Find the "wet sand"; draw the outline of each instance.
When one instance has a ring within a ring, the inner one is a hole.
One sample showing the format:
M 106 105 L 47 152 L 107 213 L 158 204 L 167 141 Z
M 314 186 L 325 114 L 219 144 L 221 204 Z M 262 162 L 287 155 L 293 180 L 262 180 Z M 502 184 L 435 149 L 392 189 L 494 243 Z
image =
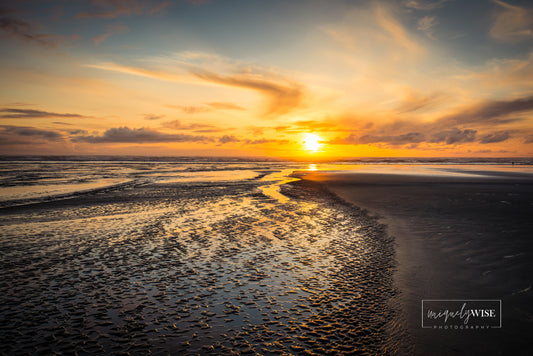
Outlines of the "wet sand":
M 396 265 L 393 241 L 376 219 L 314 185 L 269 183 L 265 172 L 257 178 L 224 183 L 158 184 L 143 183 L 132 186 L 123 186 L 86 193 L 59 200 L 1 208 L 0 225 L 0 345 L 2 354 L 155 354 L 372 354 L 409 353 L 411 346 L 403 329 L 394 327 L 400 308 L 391 302 L 398 292 L 392 280 Z M 278 200 L 270 191 L 285 196 Z
M 412 341 L 414 354 L 530 354 L 530 337 L 533 331 L 533 219 L 533 176 L 524 173 L 475 171 L 468 175 L 427 175 L 325 172 L 310 172 L 295 174 L 305 180 L 299 184 L 318 185 L 331 191 L 344 200 L 364 209 L 385 224 L 389 235 L 395 238 L 396 254 L 398 268 L 394 274 L 394 286 L 401 292 L 392 302 L 397 302 L 401 309 L 397 326 L 406 330 Z M 479 330 L 434 330 L 421 328 L 421 299 L 501 299 L 503 306 L 503 329 Z

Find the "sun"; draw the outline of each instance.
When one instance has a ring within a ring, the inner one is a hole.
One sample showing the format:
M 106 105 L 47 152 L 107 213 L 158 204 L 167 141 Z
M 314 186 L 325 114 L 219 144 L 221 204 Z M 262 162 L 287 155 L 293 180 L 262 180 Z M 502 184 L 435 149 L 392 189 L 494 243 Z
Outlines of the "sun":
M 322 144 L 321 145 L 322 138 L 315 134 L 308 133 L 304 134 L 304 139 L 303 144 L 305 148 L 307 151 L 316 152 L 318 151 Z

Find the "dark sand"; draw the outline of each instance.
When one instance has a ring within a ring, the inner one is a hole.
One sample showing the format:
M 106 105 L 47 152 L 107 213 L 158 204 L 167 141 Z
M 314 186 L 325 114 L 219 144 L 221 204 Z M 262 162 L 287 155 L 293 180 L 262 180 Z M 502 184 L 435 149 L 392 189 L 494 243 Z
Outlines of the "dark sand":
M 387 225 L 389 234 L 395 238 L 398 268 L 394 275 L 394 282 L 400 293 L 398 298 L 391 301 L 399 303 L 402 313 L 393 328 L 406 328 L 416 354 L 470 354 L 531 354 L 531 338 L 533 327 L 533 176 L 519 173 L 481 172 L 476 175 L 455 176 L 390 174 L 309 172 L 296 174 L 305 180 L 296 184 L 319 184 L 356 206 L 366 209 Z M 437 330 L 421 328 L 421 299 L 503 299 L 503 328 L 487 330 Z
M 376 219 L 313 186 L 284 184 L 280 190 L 291 198 L 278 200 L 263 194 L 266 180 L 253 179 L 219 184 L 141 184 L 108 189 L 60 200 L 0 209 L 0 354 L 174 354 L 366 354 L 409 353 L 410 345 L 401 328 L 391 331 L 390 322 L 398 319 L 398 308 L 390 303 L 397 293 L 392 278 L 395 266 L 393 241 Z

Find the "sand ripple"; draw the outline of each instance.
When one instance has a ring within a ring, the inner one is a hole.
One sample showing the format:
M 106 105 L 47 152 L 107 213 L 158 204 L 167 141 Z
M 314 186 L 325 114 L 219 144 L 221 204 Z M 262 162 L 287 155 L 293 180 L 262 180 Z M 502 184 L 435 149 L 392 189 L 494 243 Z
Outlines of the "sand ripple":
M 281 186 L 281 192 L 291 199 L 283 203 L 261 193 L 258 188 L 266 183 L 254 180 L 230 185 L 148 185 L 132 190 L 119 190 L 78 197 L 65 203 L 53 203 L 6 210 L 1 221 L 0 335 L 3 352 L 7 354 L 36 353 L 116 353 L 145 354 L 149 352 L 177 354 L 365 354 L 388 353 L 402 341 L 386 332 L 388 323 L 396 314 L 389 301 L 395 294 L 392 284 L 395 250 L 383 227 L 367 215 L 301 182 Z

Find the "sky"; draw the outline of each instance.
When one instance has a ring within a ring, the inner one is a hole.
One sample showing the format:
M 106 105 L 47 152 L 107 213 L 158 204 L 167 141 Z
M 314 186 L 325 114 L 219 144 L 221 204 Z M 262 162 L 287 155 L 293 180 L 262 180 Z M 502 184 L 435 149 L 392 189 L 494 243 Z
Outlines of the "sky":
M 506 157 L 533 156 L 533 3 L 526 1 L 399 0 L 395 1 L 320 0 L 153 0 L 0 0 L 0 155 L 103 155 L 288 157 L 309 159 L 348 157 Z

